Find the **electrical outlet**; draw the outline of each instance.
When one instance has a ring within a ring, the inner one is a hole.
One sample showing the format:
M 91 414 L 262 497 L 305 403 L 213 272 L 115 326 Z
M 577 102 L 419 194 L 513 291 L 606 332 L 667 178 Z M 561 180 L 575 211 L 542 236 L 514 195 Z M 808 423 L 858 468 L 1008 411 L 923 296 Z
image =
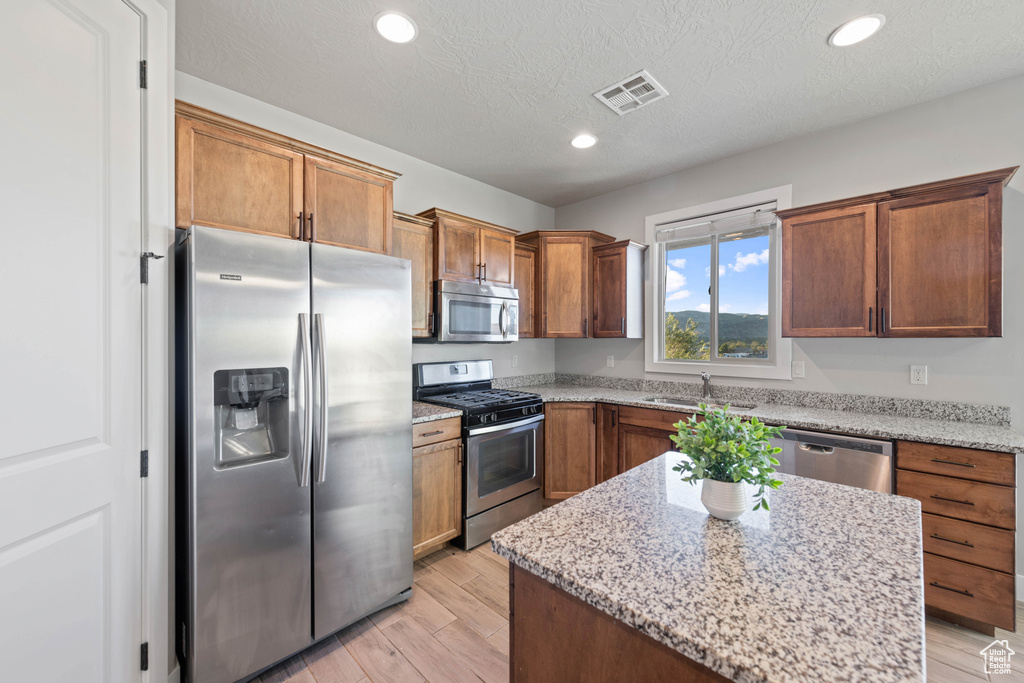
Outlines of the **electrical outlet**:
M 513 354 L 511 358 L 511 363 L 512 367 L 518 367 L 518 356 L 517 354 Z
M 615 360 L 614 355 L 607 355 L 606 358 L 606 366 L 613 369 Z
M 804 361 L 792 361 L 792 378 L 805 378 L 805 365 Z
M 927 374 L 928 367 L 925 365 L 910 365 L 910 384 L 927 385 L 928 381 L 928 372 Z

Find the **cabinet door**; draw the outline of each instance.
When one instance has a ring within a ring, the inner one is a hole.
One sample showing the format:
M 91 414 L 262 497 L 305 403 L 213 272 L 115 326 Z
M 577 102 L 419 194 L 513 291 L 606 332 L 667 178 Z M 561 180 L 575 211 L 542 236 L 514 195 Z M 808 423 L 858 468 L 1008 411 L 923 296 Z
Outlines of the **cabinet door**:
M 618 427 L 619 465 L 619 472 L 623 472 L 649 461 L 674 448 L 674 444 L 669 437 L 675 433 L 627 424 L 620 423 Z
M 400 218 L 394 217 L 392 256 L 412 261 L 412 337 L 430 337 L 432 333 L 433 303 L 432 285 L 434 237 L 433 228 L 404 221 Z
M 542 322 L 542 337 L 584 338 L 589 336 L 589 283 L 590 241 L 584 237 L 544 237 L 541 249 L 541 264 L 542 274 L 540 307 Z
M 966 337 L 1001 336 L 1001 240 L 1002 184 L 992 183 L 938 192 L 880 203 L 878 217 L 879 304 L 885 310 L 885 323 L 880 333 L 886 337 Z
M 626 336 L 626 249 L 624 248 L 604 249 L 594 252 L 593 259 L 593 324 L 592 337 L 617 338 Z
M 545 405 L 545 444 L 544 497 L 551 499 L 565 499 L 596 484 L 595 437 L 596 406 L 592 403 L 550 403 Z
M 597 409 L 596 438 L 596 456 L 597 482 L 600 483 L 612 478 L 619 474 L 618 438 L 618 406 L 607 404 L 598 404 Z
M 518 310 L 519 314 L 519 339 L 535 337 L 534 319 L 535 315 L 535 278 L 536 250 L 523 247 L 516 245 L 514 259 L 514 288 L 518 290 L 519 298 Z
M 782 260 L 783 297 L 782 314 L 783 337 L 864 337 L 876 335 L 876 204 L 870 203 L 856 206 L 818 212 L 784 219 L 782 226 L 783 249 Z
M 443 217 L 437 224 L 437 270 L 438 278 L 444 280 L 468 282 L 477 283 L 481 274 L 479 257 L 480 246 L 480 229 L 476 226 Z
M 413 550 L 415 559 L 432 551 L 461 532 L 462 469 L 462 445 L 461 438 L 413 449 Z
M 390 253 L 392 245 L 392 183 L 342 164 L 306 155 L 305 162 L 305 206 L 312 241 L 320 243 L 378 253 Z
M 176 127 L 176 225 L 182 228 L 199 225 L 298 239 L 302 238 L 300 227 L 300 215 L 303 209 L 302 154 L 209 124 L 178 116 Z
M 499 286 L 512 287 L 514 279 L 514 241 L 512 235 L 498 231 L 481 228 L 479 238 L 480 250 L 481 278 L 483 283 Z

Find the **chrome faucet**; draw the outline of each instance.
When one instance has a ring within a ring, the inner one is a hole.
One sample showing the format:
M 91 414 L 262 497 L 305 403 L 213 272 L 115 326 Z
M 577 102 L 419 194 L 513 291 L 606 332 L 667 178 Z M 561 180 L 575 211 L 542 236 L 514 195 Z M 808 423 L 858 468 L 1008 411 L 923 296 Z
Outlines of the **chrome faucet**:
M 711 378 L 710 374 L 706 372 L 701 373 L 701 378 L 703 381 L 703 388 L 701 398 L 704 401 L 708 400 L 712 398 L 711 393 L 711 388 L 710 384 Z

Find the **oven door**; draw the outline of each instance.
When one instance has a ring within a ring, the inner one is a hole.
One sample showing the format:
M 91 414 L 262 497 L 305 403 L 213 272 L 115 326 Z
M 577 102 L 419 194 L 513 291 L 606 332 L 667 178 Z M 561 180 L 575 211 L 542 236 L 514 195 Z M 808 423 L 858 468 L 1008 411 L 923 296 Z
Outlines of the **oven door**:
M 515 423 L 469 429 L 466 439 L 466 457 L 465 516 L 469 517 L 540 488 L 542 477 L 542 467 L 544 415 L 537 415 Z
M 495 342 L 504 343 L 518 340 L 518 300 L 447 292 L 440 292 L 438 296 L 437 309 L 439 313 L 440 324 L 437 334 L 437 342 Z

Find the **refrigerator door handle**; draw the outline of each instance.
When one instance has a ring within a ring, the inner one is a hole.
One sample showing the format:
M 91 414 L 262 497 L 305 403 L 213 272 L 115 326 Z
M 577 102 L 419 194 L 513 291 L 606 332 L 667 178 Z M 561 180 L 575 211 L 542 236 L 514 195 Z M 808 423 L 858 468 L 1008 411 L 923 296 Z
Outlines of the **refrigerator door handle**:
M 320 410 L 320 426 L 318 444 L 317 484 L 323 484 L 326 480 L 326 462 L 328 439 L 328 394 L 325 343 L 325 335 L 323 314 L 317 313 L 315 317 L 315 323 L 317 334 L 318 366 L 319 372 L 320 396 L 319 406 Z
M 310 365 L 310 332 L 307 313 L 299 313 L 300 329 L 302 375 L 304 398 L 304 408 L 302 438 L 301 446 L 302 450 L 299 487 L 305 487 L 309 485 L 311 458 L 311 437 L 313 417 L 312 398 L 312 375 Z

